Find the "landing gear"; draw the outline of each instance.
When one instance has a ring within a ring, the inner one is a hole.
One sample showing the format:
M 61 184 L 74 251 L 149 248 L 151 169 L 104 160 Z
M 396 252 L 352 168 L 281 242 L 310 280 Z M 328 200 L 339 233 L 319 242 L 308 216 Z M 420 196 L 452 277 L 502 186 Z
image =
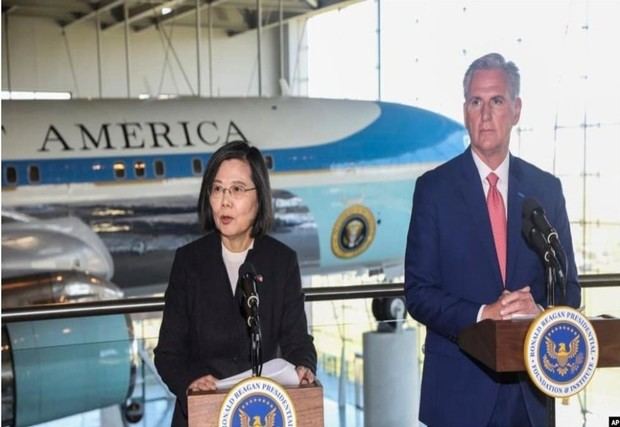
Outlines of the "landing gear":
M 121 405 L 121 410 L 124 418 L 127 422 L 131 423 L 135 423 L 139 422 L 143 418 L 144 412 L 144 403 L 142 399 L 131 399 Z

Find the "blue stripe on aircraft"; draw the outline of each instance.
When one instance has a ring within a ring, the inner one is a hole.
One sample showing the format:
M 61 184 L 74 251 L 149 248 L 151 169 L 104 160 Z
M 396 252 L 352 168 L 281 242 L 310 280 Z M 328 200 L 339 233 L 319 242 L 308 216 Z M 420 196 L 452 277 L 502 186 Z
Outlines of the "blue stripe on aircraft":
M 276 171 L 288 171 L 342 168 L 354 166 L 375 166 L 414 163 L 438 162 L 447 160 L 462 152 L 464 148 L 463 138 L 465 134 L 463 127 L 456 122 L 434 113 L 413 107 L 389 103 L 377 103 L 381 108 L 381 113 L 378 119 L 360 131 L 337 141 L 323 145 L 291 149 L 266 150 L 265 154 L 273 156 Z
M 413 107 L 390 103 L 378 103 L 381 109 L 380 117 L 364 129 L 342 139 L 316 146 L 263 150 L 264 155 L 273 157 L 274 172 L 306 172 L 314 170 L 336 169 L 357 166 L 376 166 L 445 161 L 463 151 L 464 128 L 456 122 L 434 113 Z M 195 176 L 191 168 L 193 159 L 200 159 L 205 165 L 211 153 L 159 154 L 131 156 L 20 160 L 2 162 L 2 187 L 9 186 L 7 176 L 9 167 L 13 167 L 17 173 L 17 182 L 9 185 L 16 186 L 31 184 L 28 179 L 29 167 L 38 166 L 40 179 L 39 184 L 62 184 L 95 182 L 134 181 L 138 179 L 177 178 Z M 115 178 L 114 165 L 121 162 L 125 165 L 125 178 Z M 135 162 L 145 162 L 145 176 L 136 177 Z M 162 177 L 154 176 L 155 164 L 160 160 L 166 168 Z

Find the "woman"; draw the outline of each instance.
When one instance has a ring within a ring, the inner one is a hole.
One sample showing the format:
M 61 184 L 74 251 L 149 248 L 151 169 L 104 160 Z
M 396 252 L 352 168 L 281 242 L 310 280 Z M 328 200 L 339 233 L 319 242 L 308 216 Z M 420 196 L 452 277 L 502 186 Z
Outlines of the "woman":
M 242 290 L 237 288 L 239 266 L 247 259 L 264 279 L 256 287 L 260 299 L 259 316 L 261 320 L 263 361 L 280 356 L 295 365 L 300 383 L 313 383 L 316 366 L 316 353 L 311 337 L 308 333 L 298 264 L 295 252 L 284 244 L 266 235 L 272 221 L 271 194 L 267 169 L 263 158 L 258 149 L 243 142 L 233 142 L 223 146 L 210 157 L 202 182 L 198 207 L 200 221 L 207 235 L 177 250 L 165 298 L 165 306 L 158 344 L 155 350 L 155 364 L 163 380 L 177 397 L 172 426 L 187 426 L 187 403 L 186 394 L 188 390 L 216 390 L 215 381 L 250 369 L 250 336 L 241 306 Z

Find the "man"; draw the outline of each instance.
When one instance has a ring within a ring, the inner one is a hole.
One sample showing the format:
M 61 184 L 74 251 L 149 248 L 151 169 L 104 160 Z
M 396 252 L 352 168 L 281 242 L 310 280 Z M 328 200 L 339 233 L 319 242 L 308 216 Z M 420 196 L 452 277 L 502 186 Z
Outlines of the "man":
M 463 329 L 485 319 L 508 319 L 520 315 L 536 315 L 546 304 L 544 266 L 534 251 L 530 249 L 521 233 L 523 200 L 532 196 L 542 205 L 550 222 L 557 230 L 567 254 L 567 304 L 578 308 L 580 297 L 568 219 L 559 179 L 508 153 L 511 129 L 519 120 L 522 104 L 519 94 L 520 77 L 517 66 L 493 52 L 480 58 L 471 64 L 464 77 L 464 116 L 471 143 L 464 153 L 420 177 L 416 183 L 405 261 L 405 288 L 408 312 L 427 327 L 420 411 L 420 420 L 431 427 L 530 426 L 537 427 L 545 424 L 545 398 L 523 374 L 497 375 L 458 349 L 456 338 Z

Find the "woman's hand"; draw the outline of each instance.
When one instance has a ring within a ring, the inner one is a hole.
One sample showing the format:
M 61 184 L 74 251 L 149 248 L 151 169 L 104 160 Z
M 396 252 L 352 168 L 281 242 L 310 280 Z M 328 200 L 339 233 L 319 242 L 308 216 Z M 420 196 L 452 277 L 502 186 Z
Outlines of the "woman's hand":
M 311 370 L 309 368 L 300 365 L 296 367 L 296 371 L 299 379 L 299 384 L 311 384 L 315 382 L 315 377 Z
M 193 381 L 188 387 L 188 391 L 213 391 L 217 389 L 216 384 L 217 378 L 211 375 L 206 375 Z

